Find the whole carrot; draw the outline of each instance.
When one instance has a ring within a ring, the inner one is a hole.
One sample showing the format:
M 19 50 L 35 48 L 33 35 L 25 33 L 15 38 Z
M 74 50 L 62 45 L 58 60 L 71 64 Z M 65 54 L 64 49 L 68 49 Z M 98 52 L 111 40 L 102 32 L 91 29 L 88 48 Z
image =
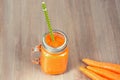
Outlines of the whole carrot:
M 96 73 L 109 79 L 117 80 L 120 79 L 120 75 L 117 74 L 108 70 L 101 68 L 95 67 L 87 66 L 87 70 L 88 69 Z
M 78 68 L 81 70 L 79 71 L 81 71 L 87 76 L 91 79 L 94 80 L 109 80 L 105 78 L 104 78 L 93 72 L 83 67 Z
M 105 62 L 100 62 L 93 60 L 85 58 L 86 59 L 82 59 L 83 62 L 90 66 L 93 66 L 102 68 L 107 69 L 114 72 L 119 73 L 120 73 L 120 65 L 116 64 L 109 63 Z

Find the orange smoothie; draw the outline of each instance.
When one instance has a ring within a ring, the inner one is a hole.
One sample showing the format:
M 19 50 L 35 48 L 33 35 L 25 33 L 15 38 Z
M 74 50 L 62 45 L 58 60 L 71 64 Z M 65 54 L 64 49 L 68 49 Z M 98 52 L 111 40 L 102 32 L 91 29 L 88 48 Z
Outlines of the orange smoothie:
M 41 54 L 41 60 L 40 58 L 41 62 L 41 67 L 43 71 L 49 74 L 59 74 L 65 72 L 67 67 L 68 57 L 68 47 L 66 46 L 65 48 L 58 52 L 53 52 L 49 51 L 45 48 L 42 46 L 41 48 L 41 52 L 44 54 Z M 53 33 L 54 37 L 54 41 L 53 42 L 50 36 L 50 34 L 47 34 L 45 37 L 45 41 L 47 45 L 55 49 L 61 47 L 65 42 L 65 36 L 64 36 L 61 34 L 57 32 L 55 32 Z

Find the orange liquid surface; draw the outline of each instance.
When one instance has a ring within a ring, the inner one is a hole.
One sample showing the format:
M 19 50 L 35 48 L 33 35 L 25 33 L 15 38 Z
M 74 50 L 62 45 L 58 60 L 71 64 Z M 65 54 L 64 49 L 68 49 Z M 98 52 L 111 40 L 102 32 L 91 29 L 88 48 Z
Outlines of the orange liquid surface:
M 55 32 L 57 33 L 53 33 L 54 37 L 54 41 L 53 42 L 50 36 L 50 34 L 46 35 L 45 40 L 48 45 L 54 48 L 61 46 L 64 44 L 65 40 L 64 36 L 59 33 Z

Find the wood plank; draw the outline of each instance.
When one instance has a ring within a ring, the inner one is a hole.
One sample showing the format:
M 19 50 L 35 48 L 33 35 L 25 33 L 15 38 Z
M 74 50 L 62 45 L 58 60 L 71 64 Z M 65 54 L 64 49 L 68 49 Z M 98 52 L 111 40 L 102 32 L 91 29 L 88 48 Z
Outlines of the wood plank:
M 3 49 L 2 45 L 3 47 L 2 41 L 3 41 L 2 37 L 3 33 L 4 21 L 3 22 L 4 19 L 3 17 L 4 15 L 3 11 L 4 13 L 4 7 L 3 2 L 4 1 L 0 0 L 0 80 L 2 76 L 2 72 L 1 67 L 2 69 L 3 56 L 2 57 L 3 53 Z

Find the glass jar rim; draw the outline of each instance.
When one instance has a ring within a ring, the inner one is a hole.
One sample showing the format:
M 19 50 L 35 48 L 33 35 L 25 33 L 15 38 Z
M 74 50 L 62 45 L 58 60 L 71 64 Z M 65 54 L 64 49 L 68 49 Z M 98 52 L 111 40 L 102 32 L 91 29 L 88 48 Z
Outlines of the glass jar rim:
M 63 44 L 60 46 L 55 48 L 48 45 L 45 41 L 45 36 L 50 32 L 48 32 L 43 35 L 42 42 L 43 47 L 50 52 L 55 53 L 57 53 L 63 51 L 66 47 L 68 43 L 68 39 L 66 35 L 63 31 L 57 30 L 53 30 L 53 33 L 56 32 L 64 36 L 65 40 Z

